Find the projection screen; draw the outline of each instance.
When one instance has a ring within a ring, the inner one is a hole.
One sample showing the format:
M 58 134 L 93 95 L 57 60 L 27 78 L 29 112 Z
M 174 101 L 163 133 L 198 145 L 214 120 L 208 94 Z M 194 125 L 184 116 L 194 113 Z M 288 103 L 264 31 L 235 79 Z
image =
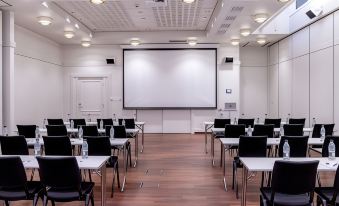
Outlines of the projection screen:
M 213 48 L 203 49 L 123 49 L 123 105 L 125 109 L 215 109 L 217 102 L 217 50 Z

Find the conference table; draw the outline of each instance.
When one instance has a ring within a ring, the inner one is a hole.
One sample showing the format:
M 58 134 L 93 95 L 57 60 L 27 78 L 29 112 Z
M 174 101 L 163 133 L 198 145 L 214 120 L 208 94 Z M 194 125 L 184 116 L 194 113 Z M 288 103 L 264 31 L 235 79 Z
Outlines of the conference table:
M 79 156 L 75 156 L 76 159 L 81 170 L 95 170 L 100 171 L 101 177 L 100 175 L 101 183 L 101 206 L 105 206 L 106 204 L 106 163 L 109 158 L 109 156 L 90 156 L 86 159 L 83 159 L 83 158 Z M 39 166 L 36 157 L 33 155 L 22 155 L 24 156 L 19 156 L 21 159 L 23 163 L 25 169 L 39 169 Z M 7 156 L 14 156 L 12 155 L 0 155 L 4 157 Z M 56 156 L 48 156 L 52 158 Z
M 246 206 L 246 200 L 247 186 L 248 176 L 249 172 L 272 172 L 275 161 L 280 160 L 282 160 L 282 158 L 269 158 L 262 157 L 258 158 L 240 158 L 241 163 L 243 164 L 242 181 L 242 189 L 241 206 Z M 335 172 L 337 169 L 339 163 L 339 159 L 337 158 L 334 160 L 329 160 L 329 159 L 325 157 L 321 158 L 309 158 L 305 157 L 307 158 L 290 158 L 290 160 L 285 160 L 288 161 L 304 161 L 319 160 L 318 171 L 319 172 Z

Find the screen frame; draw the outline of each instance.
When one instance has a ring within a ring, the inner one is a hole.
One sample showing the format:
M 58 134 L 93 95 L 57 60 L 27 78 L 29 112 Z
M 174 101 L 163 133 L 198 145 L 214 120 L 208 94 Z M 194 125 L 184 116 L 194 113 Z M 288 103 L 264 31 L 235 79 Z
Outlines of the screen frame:
M 123 49 L 123 99 L 122 97 L 123 105 L 123 109 L 130 110 L 177 110 L 198 109 L 209 109 L 214 110 L 212 109 L 217 109 L 218 91 L 218 86 L 217 88 L 218 83 L 218 79 L 217 58 L 217 48 L 142 48 L 138 49 Z M 170 51 L 177 50 L 211 50 L 215 52 L 215 100 L 214 105 L 216 106 L 208 107 L 129 107 L 125 106 L 125 51 L 150 51 L 148 50 L 157 51 L 162 51 L 166 50 Z

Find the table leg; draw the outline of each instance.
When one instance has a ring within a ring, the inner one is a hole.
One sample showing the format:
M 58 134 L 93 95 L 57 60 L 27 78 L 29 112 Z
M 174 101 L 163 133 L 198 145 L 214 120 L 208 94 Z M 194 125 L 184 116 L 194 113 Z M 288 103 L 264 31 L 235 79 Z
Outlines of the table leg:
M 136 134 L 135 139 L 135 162 L 133 167 L 136 167 L 138 159 L 138 134 Z
M 225 159 L 226 154 L 226 150 L 225 145 L 222 144 L 222 149 L 221 153 L 222 152 L 224 156 L 223 163 L 224 163 L 223 168 L 223 172 L 224 176 L 223 179 L 225 191 L 227 191 L 227 187 L 226 176 L 226 157 Z
M 128 160 L 127 155 L 128 151 L 127 150 L 126 143 L 123 148 L 123 158 L 124 166 L 123 164 L 124 168 L 123 166 L 124 174 L 123 181 L 121 189 L 121 192 L 125 191 L 124 190 L 125 185 L 126 181 L 127 169 L 128 165 L 127 160 Z
M 205 153 L 207 154 L 208 153 L 207 150 L 207 125 L 205 125 Z
M 143 152 L 144 148 L 144 125 L 141 126 L 142 136 L 142 141 L 141 154 Z
M 212 160 L 212 165 L 214 166 L 215 165 L 214 158 L 214 139 L 215 139 L 213 134 L 211 134 L 211 146 Z
M 101 168 L 101 206 L 105 206 L 106 204 L 106 164 L 104 164 Z
M 246 167 L 244 165 L 243 169 L 242 180 L 242 193 L 241 202 L 241 206 L 246 206 L 246 201 L 247 185 L 247 181 L 248 171 Z

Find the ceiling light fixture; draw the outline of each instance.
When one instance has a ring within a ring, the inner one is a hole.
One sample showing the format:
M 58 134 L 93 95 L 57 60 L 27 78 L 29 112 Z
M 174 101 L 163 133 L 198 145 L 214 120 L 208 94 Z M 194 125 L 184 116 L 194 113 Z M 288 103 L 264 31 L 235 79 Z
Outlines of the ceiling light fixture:
M 91 45 L 91 41 L 87 40 L 83 40 L 82 42 L 81 40 L 81 45 L 84 47 L 90 47 Z
M 130 42 L 130 43 L 132 46 L 136 46 L 140 45 L 140 40 L 136 39 L 132 39 Z
M 73 38 L 75 34 L 73 31 L 64 31 L 64 36 L 69 39 Z
M 77 29 L 80 29 L 79 25 L 76 23 L 75 26 Z
M 264 37 L 258 37 L 257 39 L 257 43 L 261 45 L 265 44 L 266 42 L 266 38 Z
M 50 25 L 51 24 L 53 19 L 50 17 L 45 16 L 36 17 L 38 18 L 38 21 L 41 25 L 46 26 Z
M 231 39 L 231 43 L 234 47 L 235 46 L 239 45 L 240 41 L 240 39 Z
M 190 39 L 186 42 L 190 45 L 188 46 L 195 46 L 197 44 L 197 40 L 193 39 Z
M 90 2 L 97 5 L 101 4 L 105 2 L 105 0 L 90 0 Z
M 262 23 L 266 21 L 268 19 L 268 15 L 265 13 L 257 13 L 259 14 L 255 14 L 253 18 L 255 22 L 256 21 L 258 23 Z
M 184 3 L 190 4 L 195 2 L 195 0 L 183 0 Z
M 71 23 L 70 19 L 67 17 L 66 20 L 66 22 Z
M 42 5 L 47 8 L 48 8 L 48 6 L 47 2 L 43 2 Z
M 240 29 L 240 33 L 242 36 L 246 36 L 245 37 L 250 35 L 251 34 L 251 30 L 249 29 Z

